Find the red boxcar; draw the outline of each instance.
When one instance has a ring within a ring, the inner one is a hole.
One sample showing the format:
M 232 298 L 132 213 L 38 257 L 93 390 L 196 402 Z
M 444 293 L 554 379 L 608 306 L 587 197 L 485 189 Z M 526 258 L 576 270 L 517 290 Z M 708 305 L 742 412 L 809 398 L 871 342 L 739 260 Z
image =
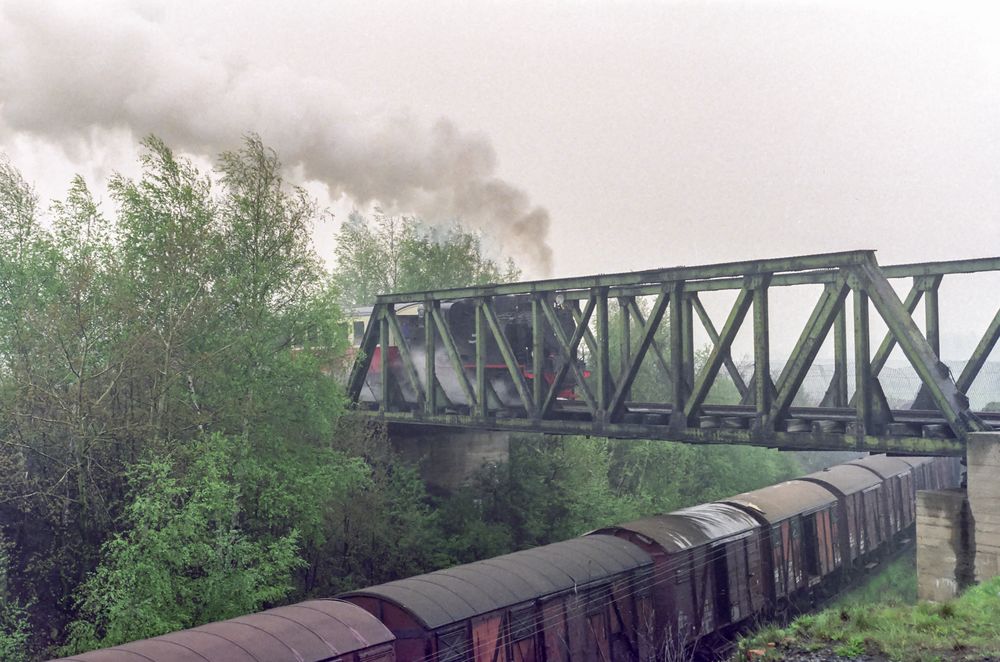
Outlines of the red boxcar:
M 400 660 L 433 660 L 437 662 L 510 662 L 648 659 L 648 645 L 641 633 L 652 618 L 650 594 L 652 558 L 636 546 L 612 536 L 587 536 L 347 593 L 341 596 L 367 610 L 384 623 L 397 637 L 397 654 Z
M 897 535 L 915 522 L 915 490 L 913 486 L 913 467 L 902 459 L 883 455 L 874 455 L 849 462 L 849 464 L 863 467 L 871 471 L 884 480 L 884 485 L 888 498 L 887 503 L 888 507 L 887 520 L 892 534 Z
M 765 600 L 761 579 L 760 525 L 754 518 L 737 508 L 716 502 L 597 530 L 598 534 L 609 533 L 633 542 L 653 556 L 656 579 L 654 593 L 658 631 L 657 648 L 681 645 L 739 622 L 760 611 Z
M 762 545 L 771 570 L 765 577 L 765 593 L 772 605 L 793 597 L 797 592 L 808 589 L 841 567 L 841 527 L 838 496 L 824 486 L 808 481 L 792 480 L 725 499 L 725 502 L 748 512 L 762 523 Z
M 393 647 L 394 635 L 369 613 L 353 604 L 337 600 L 312 600 L 118 646 L 82 654 L 64 659 L 82 662 L 255 662 L 391 662 L 396 659 Z
M 847 542 L 849 553 L 844 555 L 851 563 L 856 562 L 880 550 L 882 545 L 889 538 L 889 528 L 881 515 L 886 509 L 882 479 L 871 471 L 855 465 L 846 464 L 835 466 L 803 477 L 799 480 L 813 482 L 829 489 L 840 498 L 841 506 L 839 521 L 847 523 Z

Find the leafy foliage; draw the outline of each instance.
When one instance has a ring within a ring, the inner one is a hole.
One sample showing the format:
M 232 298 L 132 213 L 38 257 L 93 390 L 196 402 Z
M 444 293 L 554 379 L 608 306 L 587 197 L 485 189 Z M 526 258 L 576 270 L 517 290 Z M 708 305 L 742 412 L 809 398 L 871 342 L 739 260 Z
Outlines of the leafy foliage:
M 295 528 L 270 540 L 252 538 L 241 524 L 242 506 L 237 473 L 248 458 L 238 441 L 216 434 L 196 441 L 185 449 L 181 472 L 172 461 L 162 458 L 138 463 L 129 473 L 135 494 L 125 511 L 126 533 L 116 535 L 102 546 L 102 563 L 80 588 L 78 598 L 80 618 L 70 625 L 69 651 L 108 646 L 247 613 L 283 597 L 292 591 L 291 572 L 303 563 L 297 554 L 300 536 Z
M 71 595 L 102 558 L 115 551 L 117 566 L 100 570 L 125 576 L 129 559 L 142 562 L 132 531 L 140 524 L 125 478 L 140 463 L 156 462 L 175 481 L 189 446 L 214 432 L 238 439 L 246 456 L 244 482 L 231 484 L 241 494 L 256 499 L 241 506 L 243 534 L 248 544 L 274 545 L 296 528 L 301 554 L 325 542 L 323 519 L 331 503 L 345 500 L 345 484 L 356 484 L 366 472 L 363 461 L 350 466 L 331 450 L 332 430 L 343 408 L 343 393 L 329 374 L 343 360 L 346 344 L 334 292 L 309 243 L 309 226 L 317 211 L 303 193 L 282 183 L 278 159 L 251 135 L 240 150 L 221 156 L 216 183 L 156 138 L 146 139 L 138 179 L 115 176 L 108 186 L 117 208 L 114 220 L 105 217 L 80 178 L 74 179 L 65 198 L 51 206 L 51 219 L 42 218 L 32 190 L 9 164 L 0 163 L 0 268 L 0 468 L 0 521 L 13 542 L 11 591 L 24 603 L 33 603 L 32 618 L 50 628 L 35 628 L 31 648 L 40 651 L 76 611 Z M 167 615 L 137 623 L 128 635 L 149 636 L 166 623 L 188 622 Z M 195 620 L 230 610 L 223 604 L 193 612 Z M 205 566 L 216 574 L 223 566 Z
M 28 611 L 22 603 L 8 593 L 8 576 L 9 556 L 11 545 L 0 534 L 0 660 L 12 662 L 25 662 L 28 658 L 28 645 L 31 628 Z
M 337 234 L 336 267 L 332 278 L 343 294 L 346 304 L 352 307 L 370 305 L 376 295 L 391 292 L 428 290 L 479 284 L 516 281 L 521 272 L 510 259 L 502 264 L 488 256 L 484 247 L 482 235 L 467 230 L 457 223 L 449 226 L 430 226 L 413 217 L 391 216 L 378 212 L 370 218 L 354 212 L 342 226 Z
M 791 456 L 773 451 L 739 447 L 703 447 L 659 441 L 622 441 L 597 438 L 532 436 L 512 437 L 509 464 L 485 468 L 470 485 L 442 502 L 442 525 L 454 557 L 464 562 L 569 538 L 599 527 L 701 503 L 784 480 L 797 474 L 798 464 Z

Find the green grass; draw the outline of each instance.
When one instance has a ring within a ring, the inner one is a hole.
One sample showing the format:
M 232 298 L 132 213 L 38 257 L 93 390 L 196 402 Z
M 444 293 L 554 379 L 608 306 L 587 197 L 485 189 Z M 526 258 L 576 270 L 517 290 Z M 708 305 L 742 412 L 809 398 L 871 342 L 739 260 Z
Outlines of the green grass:
M 940 604 L 928 603 L 906 604 L 911 588 L 900 559 L 867 585 L 838 600 L 833 606 L 819 613 L 799 617 L 787 628 L 767 628 L 741 641 L 736 659 L 747 660 L 747 650 L 764 649 L 768 660 L 782 659 L 786 650 L 827 650 L 847 658 L 864 654 L 883 655 L 891 659 L 917 662 L 974 659 L 1000 655 L 1000 577 L 970 589 L 956 600 Z
M 831 607 L 844 607 L 859 604 L 871 605 L 876 604 L 899 605 L 917 603 L 916 557 L 915 550 L 911 550 L 887 565 L 859 586 L 844 593 L 832 602 Z

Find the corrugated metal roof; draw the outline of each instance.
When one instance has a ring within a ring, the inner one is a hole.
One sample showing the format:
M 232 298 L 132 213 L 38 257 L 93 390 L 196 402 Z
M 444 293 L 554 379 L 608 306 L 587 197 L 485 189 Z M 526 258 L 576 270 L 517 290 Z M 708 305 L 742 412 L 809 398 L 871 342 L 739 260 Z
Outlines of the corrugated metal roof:
M 622 539 L 609 536 L 594 535 L 561 542 L 346 593 L 339 597 L 349 600 L 353 597 L 373 597 L 391 602 L 409 612 L 428 629 L 434 629 L 481 614 L 518 604 L 609 577 L 615 574 L 652 564 L 651 558 L 638 547 Z
M 815 483 L 799 480 L 792 480 L 741 494 L 722 500 L 726 503 L 747 508 L 758 513 L 769 523 L 774 523 L 801 513 L 806 513 L 835 504 L 838 497 L 827 488 Z
M 85 662 L 188 662 L 262 662 L 298 662 L 322 660 L 394 641 L 394 635 L 371 614 L 353 604 L 338 600 L 312 600 L 169 634 L 83 654 L 64 659 Z
M 912 466 L 900 458 L 890 457 L 883 455 L 873 455 L 861 459 L 853 460 L 848 463 L 869 468 L 878 474 L 881 478 L 887 478 L 901 474 L 912 473 Z
M 802 477 L 802 480 L 811 480 L 832 487 L 846 495 L 865 490 L 881 483 L 881 479 L 873 473 L 861 467 L 848 464 L 842 464 Z
M 637 533 L 654 542 L 668 552 L 674 552 L 709 543 L 752 530 L 760 526 L 752 516 L 737 508 L 723 503 L 710 503 L 638 520 L 603 529 L 599 532 L 612 532 L 618 530 L 624 530 Z

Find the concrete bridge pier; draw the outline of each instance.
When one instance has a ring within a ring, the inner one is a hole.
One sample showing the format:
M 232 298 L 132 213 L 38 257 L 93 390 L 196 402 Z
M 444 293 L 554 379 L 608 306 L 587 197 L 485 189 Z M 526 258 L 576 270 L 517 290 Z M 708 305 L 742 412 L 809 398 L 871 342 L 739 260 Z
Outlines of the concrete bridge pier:
M 388 430 L 389 438 L 395 450 L 405 459 L 418 465 L 425 483 L 432 494 L 447 494 L 466 484 L 480 469 L 488 465 L 509 462 L 510 432 L 471 430 L 439 426 L 411 426 L 390 424 Z
M 1000 574 L 1000 432 L 970 434 L 967 450 L 967 461 L 968 465 L 967 484 L 968 499 L 974 526 L 975 578 L 980 583 Z
M 970 433 L 966 450 L 967 470 L 967 489 L 918 492 L 916 525 L 917 549 L 918 597 L 925 600 L 943 601 L 954 597 L 971 584 L 988 580 L 1000 574 L 1000 432 Z

